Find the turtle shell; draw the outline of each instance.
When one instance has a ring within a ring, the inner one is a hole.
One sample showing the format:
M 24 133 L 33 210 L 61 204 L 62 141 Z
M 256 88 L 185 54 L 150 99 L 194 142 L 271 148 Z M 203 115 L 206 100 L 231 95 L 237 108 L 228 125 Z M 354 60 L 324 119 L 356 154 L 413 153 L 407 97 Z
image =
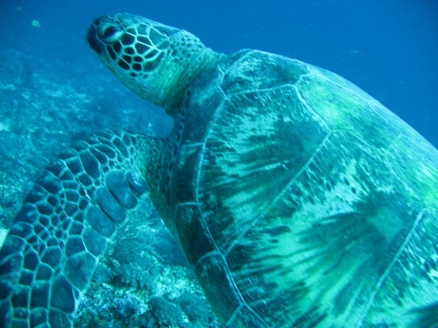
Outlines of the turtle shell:
M 230 327 L 308 327 L 317 325 L 339 327 L 394 325 L 398 327 L 413 326 L 430 319 L 431 310 L 438 314 L 438 247 L 438 186 L 437 151 L 407 124 L 355 85 L 332 73 L 296 60 L 258 51 L 243 50 L 223 60 L 217 67 L 202 74 L 187 92 L 162 161 L 163 198 L 167 201 L 161 212 L 185 253 L 217 314 Z

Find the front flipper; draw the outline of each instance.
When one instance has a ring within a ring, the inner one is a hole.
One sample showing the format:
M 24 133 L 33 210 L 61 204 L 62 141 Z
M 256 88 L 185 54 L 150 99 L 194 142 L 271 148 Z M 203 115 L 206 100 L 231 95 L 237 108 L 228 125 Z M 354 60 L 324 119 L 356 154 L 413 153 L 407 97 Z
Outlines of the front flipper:
M 118 226 L 124 222 L 128 211 L 136 206 L 138 197 L 149 190 L 144 178 L 148 161 L 162 141 L 157 139 L 137 134 L 130 134 L 122 131 L 116 132 L 105 131 L 78 142 L 57 160 L 48 166 L 25 201 L 24 205 L 12 225 L 8 236 L 0 252 L 0 327 L 70 327 L 79 299 L 88 287 L 100 258 L 105 252 L 109 243 L 117 231 Z

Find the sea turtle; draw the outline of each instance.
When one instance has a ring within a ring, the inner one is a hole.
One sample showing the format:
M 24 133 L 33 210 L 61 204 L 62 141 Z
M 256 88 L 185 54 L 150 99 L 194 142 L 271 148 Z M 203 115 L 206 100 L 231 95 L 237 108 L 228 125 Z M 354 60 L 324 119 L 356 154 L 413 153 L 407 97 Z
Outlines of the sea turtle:
M 357 87 L 336 74 L 296 60 L 256 50 L 242 50 L 230 55 L 219 54 L 207 48 L 193 34 L 137 16 L 121 13 L 97 18 L 88 30 L 87 41 L 102 61 L 122 83 L 147 100 L 163 108 L 174 120 L 174 127 L 169 136 L 163 139 L 120 131 L 97 134 L 77 144 L 50 166 L 38 181 L 13 225 L 1 253 L 0 271 L 1 275 L 0 309 L 2 325 L 68 327 L 81 294 L 86 289 L 98 262 L 121 223 L 126 220 L 126 210 L 136 207 L 138 195 L 150 189 L 152 201 L 190 263 L 216 314 L 225 325 L 234 327 L 437 327 L 438 320 L 438 151 L 398 117 Z

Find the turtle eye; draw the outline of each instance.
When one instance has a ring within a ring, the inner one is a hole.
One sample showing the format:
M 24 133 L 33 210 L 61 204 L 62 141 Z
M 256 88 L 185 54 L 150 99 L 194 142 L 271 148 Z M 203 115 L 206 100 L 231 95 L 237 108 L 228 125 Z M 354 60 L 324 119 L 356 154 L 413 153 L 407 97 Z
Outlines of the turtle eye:
M 105 24 L 99 28 L 99 35 L 103 40 L 107 41 L 111 41 L 116 35 L 119 30 L 115 25 L 111 24 Z
M 110 26 L 105 29 L 104 28 L 103 35 L 101 35 L 105 38 L 107 38 L 113 35 L 117 32 L 117 28 L 116 30 L 115 26 Z

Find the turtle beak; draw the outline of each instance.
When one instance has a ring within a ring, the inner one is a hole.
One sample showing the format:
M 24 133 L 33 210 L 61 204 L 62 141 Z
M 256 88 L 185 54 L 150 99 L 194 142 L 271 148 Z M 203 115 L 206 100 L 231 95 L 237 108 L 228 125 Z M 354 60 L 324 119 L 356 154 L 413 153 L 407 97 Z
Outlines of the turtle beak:
M 86 35 L 86 40 L 89 46 L 99 55 L 101 55 L 104 50 L 104 45 L 101 41 L 98 36 L 97 28 L 96 27 L 95 22 L 93 22 L 89 28 Z

